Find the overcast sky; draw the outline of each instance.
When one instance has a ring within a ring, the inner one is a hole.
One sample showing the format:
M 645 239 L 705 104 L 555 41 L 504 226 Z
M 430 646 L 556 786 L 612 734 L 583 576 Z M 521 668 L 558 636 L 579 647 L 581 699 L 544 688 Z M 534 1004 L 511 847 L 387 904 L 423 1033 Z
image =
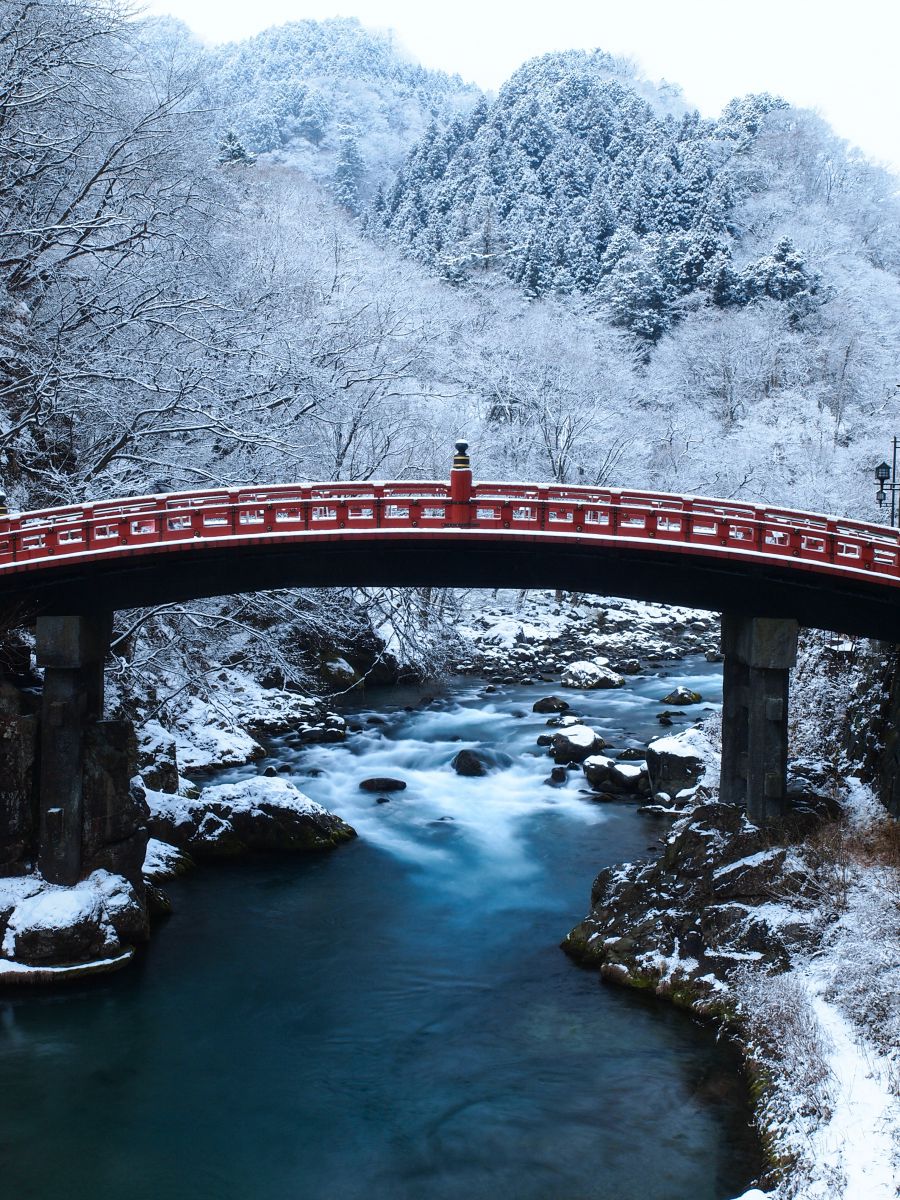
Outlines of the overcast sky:
M 147 11 L 177 15 L 207 41 L 229 41 L 290 20 L 356 15 L 365 26 L 395 30 L 399 42 L 423 65 L 454 71 L 486 88 L 495 89 L 526 59 L 551 50 L 596 47 L 635 59 L 652 80 L 666 79 L 682 86 L 687 99 L 705 115 L 717 115 L 729 98 L 753 90 L 782 94 L 793 103 L 817 109 L 844 138 L 900 173 L 900 3 L 896 0 L 755 0 L 739 5 L 730 0 L 548 0 L 541 4 L 462 0 L 268 0 L 148 0 Z

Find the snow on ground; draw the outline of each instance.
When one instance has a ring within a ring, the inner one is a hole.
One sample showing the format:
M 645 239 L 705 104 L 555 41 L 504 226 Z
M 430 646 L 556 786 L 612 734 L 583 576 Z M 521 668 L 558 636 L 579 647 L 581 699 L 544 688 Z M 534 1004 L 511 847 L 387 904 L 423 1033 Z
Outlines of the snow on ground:
M 871 826 L 875 822 L 883 820 L 885 816 L 885 809 L 868 786 L 857 777 L 851 776 L 844 779 L 845 791 L 842 801 L 845 818 L 851 829 L 863 829 Z
M 775 1200 L 895 1200 L 900 1193 L 900 870 L 878 853 L 878 831 L 890 818 L 859 779 L 846 780 L 847 831 L 838 846 L 821 905 L 832 910 L 829 918 L 818 909 L 805 914 L 782 904 L 770 903 L 753 911 L 775 927 L 805 915 L 818 930 L 818 945 L 784 974 L 751 982 L 751 1001 L 767 1005 L 767 988 L 776 999 L 771 1011 L 775 1020 L 789 1008 L 796 1018 L 779 1040 L 789 1051 L 764 1064 L 775 1086 L 765 1122 L 776 1138 L 775 1150 L 797 1159 L 791 1173 L 769 1195 Z M 750 1193 L 740 1200 L 759 1200 L 759 1193 Z
M 292 726 L 300 727 L 320 718 L 322 709 L 321 700 L 288 691 L 264 687 L 248 674 L 232 669 L 224 669 L 215 677 L 217 702 L 185 694 L 170 705 L 173 715 L 169 722 L 169 732 L 156 722 L 147 722 L 142 737 L 142 749 L 149 753 L 154 749 L 154 738 L 158 752 L 165 753 L 170 737 L 174 737 L 178 768 L 183 771 L 240 765 L 263 756 L 263 749 L 248 730 L 277 732 Z
M 198 697 L 191 697 L 182 707 L 173 724 L 172 731 L 175 740 L 178 765 L 181 770 L 188 771 L 216 766 L 222 767 L 242 764 L 263 755 L 262 747 L 244 730 L 233 724 L 227 723 L 224 717 L 211 709 L 209 705 Z
M 644 602 L 617 598 L 580 597 L 574 604 L 570 595 L 560 599 L 554 591 L 531 591 L 519 593 L 509 589 L 495 591 L 473 590 L 465 595 L 463 616 L 458 626 L 460 635 L 483 649 L 492 647 L 499 651 L 510 651 L 518 645 L 551 642 L 577 629 L 583 641 L 593 644 L 605 654 L 630 655 L 638 642 L 644 653 L 663 654 L 671 649 L 673 626 L 680 625 L 692 631 L 685 638 L 699 652 L 718 647 L 718 616 L 709 612 L 677 606 L 662 607 Z
M 842 1182 L 841 1200 L 896 1200 L 900 1186 L 900 1101 L 890 1090 L 890 1064 L 865 1043 L 835 1006 L 826 1000 L 824 994 L 828 987 L 828 971 L 812 966 L 807 977 L 813 1011 L 826 1038 L 826 1059 L 830 1074 L 833 1115 L 813 1136 L 813 1158 L 825 1172 L 831 1170 Z

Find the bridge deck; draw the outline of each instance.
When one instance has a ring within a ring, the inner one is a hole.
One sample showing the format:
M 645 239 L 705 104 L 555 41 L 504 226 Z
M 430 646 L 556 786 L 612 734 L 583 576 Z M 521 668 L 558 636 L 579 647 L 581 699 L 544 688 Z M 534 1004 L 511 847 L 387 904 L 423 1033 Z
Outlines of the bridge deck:
M 109 606 L 128 607 L 174 598 L 306 583 L 418 582 L 499 585 L 514 576 L 521 586 L 579 587 L 739 610 L 797 616 L 803 623 L 900 639 L 900 624 L 895 613 L 900 585 L 900 539 L 896 530 L 835 517 L 721 500 L 625 490 L 495 483 L 474 484 L 470 500 L 460 505 L 445 482 L 336 483 L 212 490 L 120 499 L 0 517 L 0 597 L 62 612 L 70 595 L 73 612 L 103 602 L 96 586 L 110 583 Z M 741 580 L 753 597 L 742 596 Z

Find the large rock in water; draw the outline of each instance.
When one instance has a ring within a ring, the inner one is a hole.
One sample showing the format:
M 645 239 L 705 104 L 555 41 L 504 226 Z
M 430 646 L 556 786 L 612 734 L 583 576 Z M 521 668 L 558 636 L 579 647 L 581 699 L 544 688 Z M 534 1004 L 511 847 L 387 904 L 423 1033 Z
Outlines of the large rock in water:
M 736 965 L 751 959 L 760 970 L 783 971 L 790 963 L 790 946 L 803 943 L 810 930 L 796 900 L 808 890 L 811 864 L 805 860 L 805 847 L 769 846 L 773 832 L 752 826 L 740 808 L 710 801 L 691 810 L 675 824 L 661 855 L 656 860 L 621 864 L 602 870 L 593 884 L 590 913 L 566 938 L 562 948 L 583 963 L 599 967 L 605 978 L 671 996 L 676 1002 L 714 1011 L 721 1003 L 723 987 Z
M 706 759 L 711 750 L 705 735 L 694 727 L 674 736 L 661 738 L 651 742 L 647 749 L 647 764 L 651 788 L 654 794 L 663 793 L 674 799 L 682 792 L 695 788 L 703 777 Z
M 146 793 L 150 811 L 150 831 L 154 837 L 185 850 L 196 858 L 232 856 L 247 851 L 318 850 L 330 848 L 355 836 L 355 831 L 343 821 L 320 806 L 285 779 L 256 776 L 234 783 L 205 787 L 198 800 L 152 792 Z
M 99 869 L 74 887 L 62 887 L 46 883 L 38 875 L 0 881 L 0 929 L 2 933 L 2 957 L 31 966 L 76 965 L 120 955 L 128 944 L 147 939 L 148 929 L 146 906 L 127 879 Z
M 649 790 L 648 773 L 645 766 L 634 763 L 621 762 L 598 753 L 589 757 L 583 761 L 583 769 L 586 779 L 594 791 L 626 796 L 645 796 Z
M 582 762 L 591 755 L 597 754 L 607 746 L 603 738 L 588 726 L 579 724 L 570 726 L 553 735 L 551 745 L 551 754 L 557 763 Z
M 564 671 L 561 678 L 561 683 L 564 687 L 590 690 L 597 689 L 606 689 L 622 687 L 625 683 L 624 677 L 611 670 L 603 663 L 586 660 L 581 660 L 569 664 Z
M 451 761 L 451 765 L 458 775 L 469 777 L 478 777 L 485 776 L 488 772 L 488 766 L 483 757 L 473 750 L 465 749 L 458 752 Z
M 359 789 L 363 791 L 372 793 L 376 792 L 380 793 L 401 791 L 406 789 L 407 785 L 404 781 L 387 777 L 376 777 L 363 780 L 359 784 Z
M 568 702 L 560 697 L 553 695 L 552 696 L 544 697 L 536 701 L 533 706 L 532 711 L 536 713 L 545 714 L 551 714 L 560 713 L 568 710 L 570 706 Z
M 683 686 L 679 686 L 662 699 L 662 703 L 676 705 L 689 705 L 702 702 L 703 698 L 701 694 Z

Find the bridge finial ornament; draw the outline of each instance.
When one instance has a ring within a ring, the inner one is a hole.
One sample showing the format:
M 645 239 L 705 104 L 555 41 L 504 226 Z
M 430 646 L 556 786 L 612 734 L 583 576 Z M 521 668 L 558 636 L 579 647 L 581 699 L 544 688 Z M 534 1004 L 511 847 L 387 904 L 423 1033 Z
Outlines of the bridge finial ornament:
M 469 524 L 471 519 L 470 504 L 472 493 L 472 475 L 468 450 L 469 443 L 462 439 L 455 441 L 455 453 L 450 478 L 450 523 L 456 526 Z

